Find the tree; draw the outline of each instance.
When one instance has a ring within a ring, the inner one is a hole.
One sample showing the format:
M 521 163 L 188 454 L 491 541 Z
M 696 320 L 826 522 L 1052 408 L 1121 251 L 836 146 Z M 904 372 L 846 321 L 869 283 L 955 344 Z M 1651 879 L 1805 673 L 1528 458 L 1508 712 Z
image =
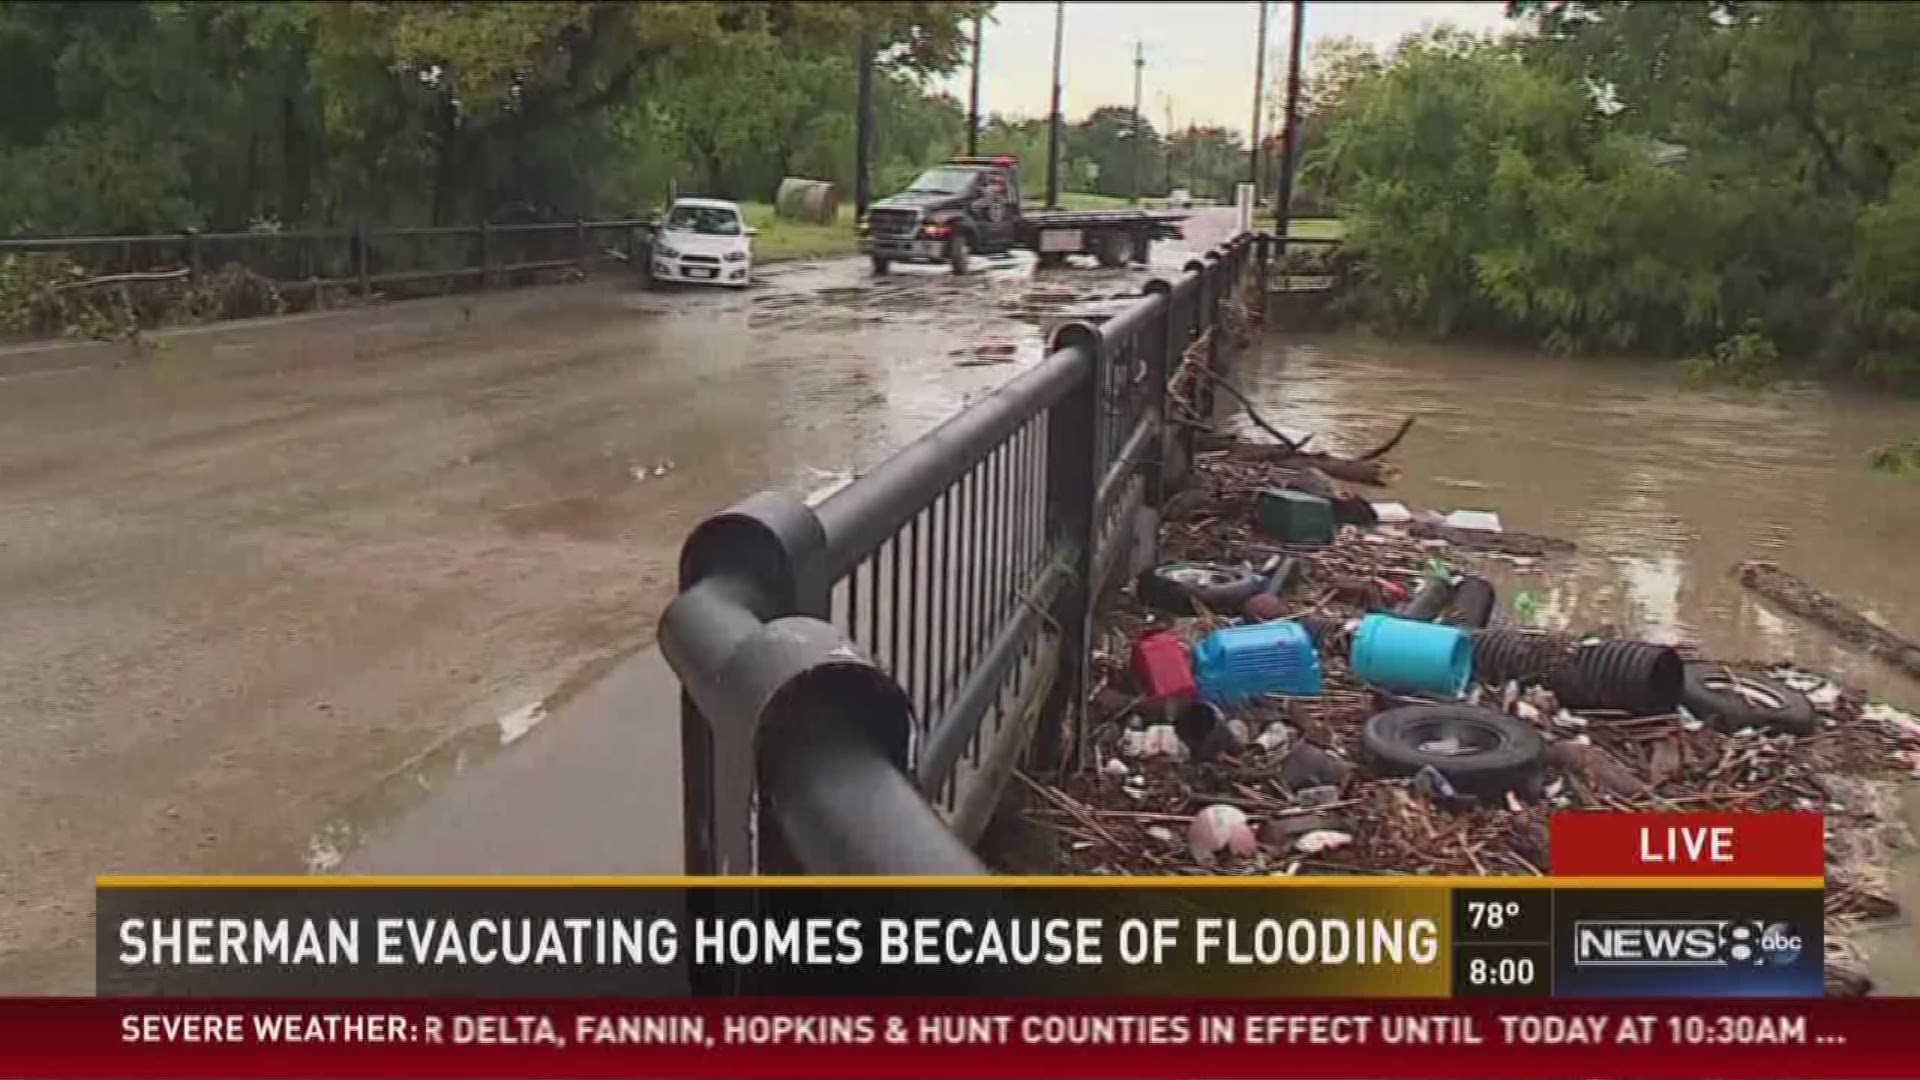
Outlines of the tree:
M 969 20 L 991 5 L 968 2 L 514 2 L 424 3 L 389 0 L 187 3 L 177 0 L 29 4 L 0 0 L 0 162 L 11 182 L 0 189 L 0 232 L 171 231 L 190 226 L 246 229 L 250 224 L 447 223 L 505 214 L 543 219 L 588 214 L 609 197 L 625 212 L 672 176 L 694 174 L 726 190 L 760 194 L 797 155 L 825 159 L 834 147 L 850 145 L 852 58 L 863 35 L 878 46 L 890 115 L 929 130 L 888 134 L 909 158 L 936 140 L 946 107 L 918 112 L 926 77 L 960 63 Z
M 1247 151 L 1238 134 L 1228 129 L 1210 126 L 1191 126 L 1170 139 L 1173 186 L 1187 188 L 1197 197 L 1230 200 L 1238 183 L 1245 178 Z
M 1146 191 L 1157 173 L 1156 164 L 1165 158 L 1164 144 L 1150 122 L 1127 107 L 1103 106 L 1094 110 L 1085 120 L 1067 127 L 1064 133 L 1064 149 L 1070 159 L 1083 159 L 1092 163 L 1097 171 L 1090 190 L 1103 194 L 1119 196 L 1132 194 L 1137 169 L 1139 190 Z

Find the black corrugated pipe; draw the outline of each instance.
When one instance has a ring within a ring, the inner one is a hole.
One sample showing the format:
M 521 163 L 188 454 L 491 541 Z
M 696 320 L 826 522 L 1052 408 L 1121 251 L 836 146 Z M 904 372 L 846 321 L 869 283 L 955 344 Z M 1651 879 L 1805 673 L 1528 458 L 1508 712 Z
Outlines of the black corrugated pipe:
M 1472 633 L 1475 674 L 1485 683 L 1511 680 L 1544 682 L 1568 708 L 1623 710 L 1640 716 L 1670 713 L 1679 705 L 1685 667 L 1678 653 L 1669 646 L 1642 642 L 1622 641 L 1581 644 L 1563 635 L 1517 630 L 1483 630 Z

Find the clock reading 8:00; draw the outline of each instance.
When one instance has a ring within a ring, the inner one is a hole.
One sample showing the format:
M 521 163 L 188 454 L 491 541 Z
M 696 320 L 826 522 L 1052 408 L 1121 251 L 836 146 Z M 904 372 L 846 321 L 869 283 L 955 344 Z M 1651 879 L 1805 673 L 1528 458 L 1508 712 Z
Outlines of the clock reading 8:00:
M 1467 975 L 1469 983 L 1474 986 L 1530 986 L 1535 980 L 1535 962 L 1531 957 L 1510 955 L 1492 959 L 1477 957 L 1468 962 Z

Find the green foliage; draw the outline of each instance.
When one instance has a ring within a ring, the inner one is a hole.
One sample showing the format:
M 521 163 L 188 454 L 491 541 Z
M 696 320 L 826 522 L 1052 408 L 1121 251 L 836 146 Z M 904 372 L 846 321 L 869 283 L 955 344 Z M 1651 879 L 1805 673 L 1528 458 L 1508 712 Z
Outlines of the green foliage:
M 965 128 L 957 104 L 924 91 L 922 80 L 961 62 L 969 21 L 989 5 L 970 2 L 644 2 L 640 0 L 437 3 L 379 0 L 0 2 L 0 193 L 0 235 L 240 230 L 260 220 L 298 227 L 566 219 L 656 206 L 674 184 L 723 194 L 768 195 L 787 171 L 851 180 L 855 43 L 869 41 L 878 56 L 877 176 L 907 171 L 957 147 Z
M 1874 471 L 1910 478 L 1920 478 L 1920 437 L 1910 437 L 1876 451 L 1871 458 L 1871 466 Z
M 1724 382 L 1751 389 L 1761 389 L 1773 385 L 1780 376 L 1779 352 L 1771 339 L 1758 332 L 1746 332 L 1729 338 L 1717 344 L 1709 355 L 1692 357 L 1682 361 L 1683 372 L 1692 381 L 1699 383 Z
M 1690 371 L 1740 381 L 1771 380 L 1786 358 L 1891 384 L 1920 385 L 1920 136 L 1920 6 L 1898 4 L 1634 3 L 1564 0 L 1523 5 L 1539 33 L 1500 41 L 1443 30 L 1407 41 L 1381 66 L 1349 55 L 1329 99 L 1318 106 L 1324 124 L 1301 177 L 1340 204 L 1359 269 L 1354 308 L 1383 325 L 1435 333 L 1466 331 L 1520 335 L 1559 352 L 1630 351 L 1694 358 Z

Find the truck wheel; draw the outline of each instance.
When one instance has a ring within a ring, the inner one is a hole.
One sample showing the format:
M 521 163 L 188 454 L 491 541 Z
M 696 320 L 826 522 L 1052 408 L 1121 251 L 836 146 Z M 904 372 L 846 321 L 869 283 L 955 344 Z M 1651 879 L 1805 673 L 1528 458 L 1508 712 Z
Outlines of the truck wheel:
M 1150 260 L 1152 238 L 1151 233 L 1146 230 L 1138 230 L 1131 236 L 1131 257 L 1133 262 L 1139 264 L 1148 264 Z
M 876 275 L 885 275 L 889 272 L 890 266 L 890 260 L 883 256 L 877 255 L 873 255 L 870 260 L 873 273 Z
M 950 236 L 947 243 L 947 258 L 954 276 L 967 274 L 970 254 L 970 246 L 965 232 L 955 231 Z
M 1097 256 L 1100 266 L 1107 268 L 1120 268 L 1128 265 L 1131 248 L 1130 238 L 1126 233 L 1118 231 L 1109 231 L 1099 239 Z

